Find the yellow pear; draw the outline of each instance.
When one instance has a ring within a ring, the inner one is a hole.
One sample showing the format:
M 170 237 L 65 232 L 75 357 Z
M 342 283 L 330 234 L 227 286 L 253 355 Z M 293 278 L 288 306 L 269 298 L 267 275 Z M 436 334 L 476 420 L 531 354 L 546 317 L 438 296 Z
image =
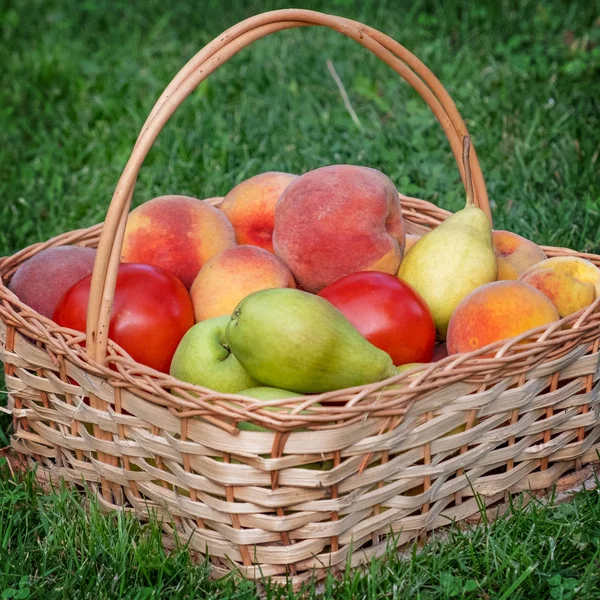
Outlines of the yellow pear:
M 448 218 L 440 225 L 417 241 L 400 265 L 398 277 L 411 285 L 419 292 L 430 308 L 434 319 L 438 336 L 441 340 L 445 339 L 450 317 L 463 298 L 480 286 L 495 281 L 497 276 L 497 260 L 492 243 L 492 225 L 484 212 L 474 204 L 472 184 L 468 158 L 471 139 L 465 136 L 463 158 L 467 184 L 467 198 L 465 207 Z

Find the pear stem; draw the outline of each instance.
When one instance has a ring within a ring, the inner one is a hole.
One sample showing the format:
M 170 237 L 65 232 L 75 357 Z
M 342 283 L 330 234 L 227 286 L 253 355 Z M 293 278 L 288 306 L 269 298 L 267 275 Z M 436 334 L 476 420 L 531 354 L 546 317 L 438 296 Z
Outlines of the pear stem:
M 469 159 L 470 149 L 471 144 L 470 135 L 463 136 L 463 165 L 465 173 L 466 202 L 465 207 L 469 207 L 474 206 L 474 191 L 471 171 Z

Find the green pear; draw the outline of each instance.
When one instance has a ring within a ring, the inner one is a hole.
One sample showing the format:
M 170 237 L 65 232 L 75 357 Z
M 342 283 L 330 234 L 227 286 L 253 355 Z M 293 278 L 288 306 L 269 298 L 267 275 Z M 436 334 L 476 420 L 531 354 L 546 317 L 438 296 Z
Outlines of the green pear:
M 497 261 L 492 242 L 492 225 L 484 212 L 474 205 L 470 170 L 468 160 L 469 140 L 466 136 L 463 157 L 467 183 L 467 199 L 465 207 L 451 216 L 437 227 L 417 241 L 403 259 L 398 272 L 398 277 L 414 287 L 421 295 L 431 310 L 435 323 L 438 336 L 441 340 L 445 339 L 450 318 L 458 304 L 471 292 L 482 285 L 495 281 L 497 276 Z
M 274 288 L 254 292 L 242 300 L 234 311 L 226 330 L 227 343 L 237 358 L 251 376 L 265 385 L 302 393 L 317 393 L 372 383 L 393 376 L 396 371 L 390 356 L 367 341 L 338 309 L 321 297 L 297 289 L 283 288 Z
M 407 363 L 396 367 L 396 374 L 401 374 L 403 373 L 431 363 Z M 405 388 L 406 382 L 403 383 L 393 384 L 385 387 L 386 390 L 393 389 L 400 389 Z M 414 378 L 419 376 L 422 374 L 422 370 L 409 375 L 409 378 Z
M 399 374 L 424 365 L 429 363 L 422 363 L 416 362 L 414 363 L 408 363 L 398 366 L 396 366 L 396 373 Z
M 230 316 L 221 316 L 199 322 L 189 329 L 182 338 L 173 357 L 170 369 L 170 374 L 177 379 L 224 393 L 236 393 L 243 389 L 256 386 L 257 382 L 250 376 L 227 347 L 225 332 Z
M 282 389 L 264 386 L 260 386 L 240 391 L 239 394 L 260 400 L 274 400 L 297 397 L 301 397 L 301 394 Z M 249 422 L 240 422 L 237 427 L 241 430 L 268 431 L 268 429 Z M 287 410 L 282 407 L 276 406 L 267 406 L 266 410 L 278 411 Z M 303 411 L 304 415 L 311 411 Z

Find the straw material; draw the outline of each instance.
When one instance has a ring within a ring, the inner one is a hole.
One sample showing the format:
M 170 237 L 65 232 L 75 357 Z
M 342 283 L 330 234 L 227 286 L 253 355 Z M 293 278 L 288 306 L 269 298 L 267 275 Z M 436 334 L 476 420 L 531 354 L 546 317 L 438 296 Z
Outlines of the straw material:
M 165 544 L 172 545 L 176 536 L 190 541 L 191 549 L 210 556 L 216 576 L 235 569 L 248 578 L 290 578 L 298 585 L 310 577 L 323 577 L 327 569 L 356 565 L 384 552 L 392 533 L 398 546 L 451 522 L 472 520 L 481 514 L 475 494 L 482 496 L 489 510 L 500 510 L 510 495 L 526 490 L 541 490 L 586 476 L 600 449 L 600 301 L 560 321 L 472 353 L 456 355 L 375 384 L 304 397 L 263 402 L 233 394 L 223 394 L 181 382 L 135 362 L 105 336 L 124 228 L 138 171 L 150 146 L 173 111 L 204 77 L 245 45 L 276 30 L 312 24 L 324 25 L 340 31 L 370 49 L 410 82 L 432 108 L 447 134 L 460 169 L 460 139 L 469 133 L 442 86 L 420 61 L 387 36 L 346 19 L 300 10 L 268 12 L 244 21 L 214 40 L 185 66 L 163 93 L 141 131 L 103 224 L 64 234 L 0 260 L 0 350 L 14 423 L 13 448 L 37 465 L 40 478 L 86 484 L 107 510 L 131 510 L 143 520 L 152 514 L 164 517 Z M 61 328 L 19 301 L 6 287 L 18 265 L 45 248 L 67 244 L 98 247 L 86 333 Z M 400 196 L 408 232 L 424 234 L 451 214 L 422 200 Z M 476 203 L 489 214 L 489 203 L 474 150 L 470 158 Z M 563 248 L 542 247 L 549 256 L 577 255 L 600 265 L 600 257 Z M 250 420 L 268 431 L 239 431 L 237 423 Z M 268 406 L 288 406 L 291 411 L 270 411 Z

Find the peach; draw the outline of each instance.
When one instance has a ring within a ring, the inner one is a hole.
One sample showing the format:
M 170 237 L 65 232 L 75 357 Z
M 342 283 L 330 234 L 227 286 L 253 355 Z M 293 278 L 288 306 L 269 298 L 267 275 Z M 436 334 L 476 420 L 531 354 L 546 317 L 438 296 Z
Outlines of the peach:
M 496 230 L 492 232 L 494 250 L 497 258 L 498 266 L 498 271 L 497 280 L 515 280 L 533 265 L 547 259 L 546 255 L 538 245 L 531 241 L 510 231 Z
M 531 286 L 520 281 L 502 281 L 485 284 L 476 289 L 464 298 L 455 310 L 450 320 L 447 338 L 447 348 L 450 355 L 462 352 L 468 352 L 476 350 L 494 342 L 514 337 L 534 328 L 559 320 L 559 315 L 553 304 L 543 293 Z
M 248 245 L 240 245 L 224 251 L 206 263 L 195 278 L 190 291 L 194 308 L 196 322 L 219 316 L 230 315 L 242 299 L 253 292 L 264 289 L 283 287 L 296 288 L 295 282 L 290 272 L 277 257 L 264 249 Z
M 565 317 L 591 304 L 600 294 L 600 270 L 589 260 L 573 256 L 562 256 L 548 259 L 534 265 L 518 279 L 542 291 L 555 305 L 561 317 Z
M 236 186 L 226 195 L 219 207 L 227 216 L 234 226 L 237 244 L 257 246 L 273 252 L 272 237 L 273 233 L 276 204 L 284 189 L 299 176 L 283 172 L 266 172 L 247 179 Z
M 316 292 L 347 275 L 358 271 L 371 270 L 396 274 L 403 255 L 405 240 L 405 226 L 398 194 L 391 180 L 381 172 L 371 168 L 348 165 L 332 165 L 313 170 L 299 177 L 288 186 L 277 203 L 273 239 L 275 253 L 287 265 L 300 287 L 310 292 Z
M 196 275 L 207 261 L 224 250 L 236 245 L 233 227 L 224 214 L 218 209 L 195 198 L 175 195 L 168 195 L 155 198 L 139 206 L 130 212 L 126 227 L 121 258 L 122 262 L 131 262 L 142 263 L 160 267 L 180 278 L 184 285 L 189 289 Z
M 58 246 L 45 249 L 23 262 L 16 270 L 8 286 L 11 291 L 25 304 L 40 314 L 51 319 L 57 304 L 64 293 L 80 280 L 92 273 L 96 254 L 96 249 L 78 246 Z

